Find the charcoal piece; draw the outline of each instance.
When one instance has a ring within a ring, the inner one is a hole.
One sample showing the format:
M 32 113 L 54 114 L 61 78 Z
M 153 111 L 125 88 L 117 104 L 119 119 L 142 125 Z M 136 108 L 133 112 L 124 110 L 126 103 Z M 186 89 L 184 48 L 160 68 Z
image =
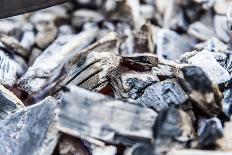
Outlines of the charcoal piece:
M 193 101 L 193 105 L 197 107 L 203 112 L 211 116 L 219 115 L 222 111 L 222 107 L 221 103 L 222 95 L 218 87 L 217 86 L 212 84 L 212 83 L 200 67 L 192 66 L 186 66 L 181 69 L 182 72 L 180 77 L 178 74 L 177 77 L 182 78 L 186 80 L 181 83 L 183 89 L 187 92 L 189 96 L 191 101 Z
M 75 35 L 62 36 L 59 38 L 52 44 L 36 59 L 34 63 L 28 70 L 20 79 L 18 82 L 18 87 L 22 89 L 31 94 L 33 93 L 37 93 L 46 86 L 55 80 L 61 73 L 62 68 L 64 65 L 65 61 L 67 61 L 74 54 L 92 42 L 95 37 L 96 37 L 97 33 L 97 28 L 92 28 Z
M 32 66 L 37 58 L 38 57 L 43 53 L 43 51 L 37 48 L 33 48 L 30 55 L 28 64 L 30 65 L 28 66 Z
M 230 38 L 229 29 L 227 25 L 227 21 L 226 16 L 221 16 L 217 15 L 215 16 L 214 17 L 214 29 L 218 38 L 224 42 L 229 42 L 230 40 Z
M 21 40 L 20 41 L 20 45 L 25 48 L 25 49 L 29 51 L 30 50 L 31 50 L 35 43 L 35 32 L 33 32 L 33 30 L 29 29 L 31 30 L 25 30 L 24 34 L 23 35 Z M 33 25 L 32 28 L 33 29 Z
M 199 143 L 201 148 L 204 149 L 216 148 L 216 140 L 221 138 L 223 135 L 223 128 L 220 120 L 216 118 L 210 118 L 212 119 L 200 120 L 198 132 L 199 136 Z
M 0 85 L 0 119 L 2 120 L 9 115 L 13 115 L 11 114 L 13 113 L 25 107 L 24 106 L 24 105 L 21 100 L 16 97 L 11 91 L 7 90 L 4 86 Z
M 57 103 L 53 98 L 49 97 L 37 104 L 17 112 L 11 116 L 4 120 L 0 122 L 1 133 L 0 138 L 0 154 L 8 154 L 17 155 L 22 154 L 26 155 L 39 154 L 42 145 L 46 136 L 48 128 L 54 117 L 54 110 Z
M 109 79 L 110 83 L 113 88 L 115 96 L 118 97 L 126 99 L 136 99 L 140 97 L 143 93 L 144 90 L 149 86 L 160 80 L 155 76 L 150 73 L 142 73 L 138 72 L 134 71 L 123 72 L 123 73 L 119 71 L 114 71 L 109 77 Z
M 218 39 L 214 37 L 212 37 L 212 38 L 203 43 L 202 43 L 195 45 L 195 47 L 198 51 L 207 50 L 211 52 L 220 52 L 224 53 L 223 52 L 227 53 L 228 51 L 228 46 Z
M 223 111 L 229 118 L 232 114 L 232 88 L 230 88 L 228 89 L 223 92 L 223 97 L 224 95 L 222 102 Z
M 142 24 L 140 23 L 143 23 L 142 17 L 140 15 L 140 4 L 139 0 L 123 0 L 115 1 L 107 0 L 104 7 L 105 8 L 104 10 L 106 18 L 112 21 L 119 21 L 128 23 L 138 29 Z
M 66 72 L 59 81 L 54 92 L 55 92 L 59 91 L 61 87 L 71 83 L 82 86 L 83 87 L 90 90 L 97 90 L 99 91 L 101 89 L 108 83 L 107 78 L 108 74 L 118 67 L 119 63 L 120 63 L 121 57 L 115 54 L 119 52 L 119 47 L 121 44 L 123 40 L 124 39 L 120 37 L 116 34 L 118 33 L 110 32 L 112 33 L 109 33 L 101 39 L 91 45 L 83 50 L 78 54 L 75 55 L 70 61 L 66 63 L 65 68 Z
M 154 150 L 154 146 L 153 146 L 150 144 L 146 144 L 140 143 L 142 144 L 136 144 L 131 148 L 126 151 L 125 155 L 155 155 Z
M 135 100 L 140 104 L 153 109 L 157 111 L 161 111 L 166 108 L 170 107 L 172 105 L 180 105 L 185 102 L 188 98 L 187 94 L 183 91 L 179 84 L 174 80 L 167 80 L 159 82 L 158 82 L 147 87 L 144 91 L 143 95 Z
M 74 136 L 81 137 L 85 139 L 94 138 L 108 142 L 114 143 L 116 144 L 120 143 L 131 146 L 137 142 L 146 142 L 150 139 L 152 135 L 151 130 L 153 122 L 156 118 L 157 114 L 152 110 L 135 105 L 118 100 L 113 99 L 97 93 L 91 92 L 75 86 L 68 86 L 64 91 L 62 99 L 62 104 L 59 110 L 59 114 L 58 129 L 61 131 Z
M 19 55 L 25 58 L 28 58 L 29 54 L 29 51 L 22 46 L 21 45 L 18 41 L 18 40 L 12 37 L 11 37 L 4 35 L 0 37 L 1 44 L 2 43 L 5 47 L 5 48 L 11 52 Z
M 232 125 L 231 121 L 226 123 L 225 122 L 224 133 L 223 131 L 223 136 L 222 138 L 217 140 L 217 144 L 220 150 L 225 151 L 232 152 L 232 148 L 231 141 L 232 137 L 231 133 Z
M 231 155 L 232 152 L 230 151 L 219 151 L 205 150 L 189 149 L 186 149 L 182 150 L 173 150 L 166 154 L 169 155 Z
M 213 83 L 218 84 L 226 82 L 229 80 L 230 80 L 230 76 L 228 72 L 217 62 L 212 53 L 206 50 L 202 50 L 204 51 L 198 52 L 192 56 L 191 55 L 188 59 L 187 57 L 187 62 L 192 65 L 195 65 L 201 67 L 202 69 Z M 183 59 L 184 55 L 182 58 Z
M 177 69 L 178 64 L 173 61 L 165 60 L 160 59 L 158 65 L 153 67 L 152 69 L 152 73 L 157 76 L 161 79 L 163 79 L 174 78 L 175 76 L 175 72 L 174 74 L 176 67 Z
M 169 59 L 175 59 L 179 58 L 182 54 L 191 50 L 191 42 L 187 39 L 181 36 L 175 32 L 170 30 L 165 29 L 161 29 L 158 34 L 157 45 L 157 55 L 162 58 L 163 57 Z
M 73 26 L 79 28 L 81 28 L 84 24 L 89 22 L 98 23 L 104 19 L 104 18 L 99 12 L 85 9 L 78 9 L 80 10 L 76 10 L 73 14 L 71 20 L 73 21 L 71 21 Z
M 39 155 L 52 155 L 56 146 L 57 146 L 60 136 L 60 134 L 56 127 L 56 122 L 54 119 L 49 126 L 44 140 L 43 141 L 41 148 L 38 154 Z
M 37 31 L 38 31 L 35 37 L 35 43 L 40 49 L 44 49 L 46 48 L 56 39 L 58 31 L 57 27 L 53 24 L 55 23 L 48 22 L 50 23 L 45 23 L 37 24 L 36 27 Z
M 132 69 L 138 71 L 149 71 L 153 68 L 151 67 L 157 66 L 159 61 L 157 56 L 153 54 L 149 53 L 135 53 L 137 54 L 132 54 L 124 56 L 122 56 L 122 60 L 121 65 L 130 69 Z
M 86 55 L 85 56 L 86 53 L 82 54 L 84 55 L 79 57 L 81 61 L 74 65 L 70 70 L 67 75 L 63 76 L 66 77 L 58 84 L 57 89 L 58 90 L 62 87 L 70 83 L 87 89 L 90 90 L 100 91 L 102 88 L 106 86 L 108 82 L 107 78 L 110 73 L 116 69 L 119 65 L 121 58 L 115 54 L 110 52 L 101 52 L 101 53 L 93 51 Z
M 171 149 L 183 149 L 188 147 L 189 143 L 195 139 L 194 131 L 190 117 L 189 117 L 184 111 L 175 109 L 173 106 L 160 112 L 157 118 L 153 127 L 153 136 L 155 140 L 155 152 L 159 154 L 164 153 L 170 150 Z
M 188 30 L 188 34 L 192 35 L 192 36 L 201 41 L 205 41 L 213 37 L 214 37 L 214 32 L 211 30 L 206 26 L 200 22 L 196 22 L 190 25 Z
M 15 62 L 13 58 L 7 55 L 4 51 L 0 50 L 0 73 L 1 71 L 0 78 L 0 84 L 7 86 L 13 86 L 17 79 L 18 74 L 21 66 L 21 64 L 17 64 L 17 62 Z
M 63 134 L 60 139 L 59 142 L 58 147 L 59 155 L 88 155 L 90 154 L 81 140 L 81 139 L 76 138 L 65 134 Z
M 155 36 L 154 31 L 156 31 L 152 29 L 155 29 L 152 24 L 147 22 L 148 23 L 145 23 L 135 35 L 135 43 L 134 52 L 137 53 L 154 53 L 155 49 Z
M 107 146 L 93 146 L 93 149 L 92 154 L 95 155 L 113 155 L 117 154 L 117 148 L 115 146 L 111 145 Z
M 227 24 L 228 28 L 230 31 L 231 33 L 232 29 L 232 4 L 230 5 L 229 6 L 226 14 L 227 20 Z

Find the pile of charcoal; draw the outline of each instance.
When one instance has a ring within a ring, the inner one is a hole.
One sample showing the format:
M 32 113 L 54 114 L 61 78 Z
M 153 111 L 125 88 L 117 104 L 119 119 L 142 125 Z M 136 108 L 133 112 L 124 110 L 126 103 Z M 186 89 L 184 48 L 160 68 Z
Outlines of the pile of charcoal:
M 223 155 L 232 155 L 232 122 L 230 118 L 232 114 L 232 4 L 232 0 L 74 0 L 68 3 L 35 12 L 0 20 L 0 155 L 7 155 Z

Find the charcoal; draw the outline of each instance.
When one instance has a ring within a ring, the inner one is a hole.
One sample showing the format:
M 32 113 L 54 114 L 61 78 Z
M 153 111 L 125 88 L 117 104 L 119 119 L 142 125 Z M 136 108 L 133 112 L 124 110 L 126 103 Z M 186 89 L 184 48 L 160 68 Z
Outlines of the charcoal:
M 186 39 L 175 32 L 170 30 L 162 29 L 159 32 L 157 42 L 157 54 L 159 57 L 163 57 L 169 59 L 175 59 L 179 58 L 182 54 L 191 50 L 191 42 L 187 39 Z
M 34 63 L 28 70 L 21 78 L 18 83 L 18 86 L 29 93 L 35 93 L 42 89 L 50 83 L 55 80 L 60 73 L 62 68 L 62 62 L 64 66 L 64 64 L 67 58 L 66 57 L 70 57 L 75 50 L 79 50 L 83 48 L 93 41 L 92 40 L 96 37 L 95 36 L 97 29 L 93 28 L 76 35 L 71 35 L 60 37 L 37 58 Z
M 220 16 L 216 15 L 214 18 L 214 27 L 216 34 L 220 40 L 222 40 L 224 42 L 228 42 L 230 41 L 230 37 L 229 30 L 227 25 L 227 21 L 226 16 Z
M 232 101 L 232 89 L 230 88 L 228 89 L 226 89 L 223 94 L 224 97 L 222 103 L 223 111 L 229 118 L 231 116 L 232 112 L 232 103 L 231 105 Z
M 194 132 L 193 126 L 191 124 L 191 120 L 190 118 L 184 111 L 175 109 L 172 105 L 171 107 L 160 112 L 157 118 L 153 127 L 153 136 L 155 140 L 155 152 L 158 153 L 163 153 L 175 148 L 176 149 L 183 149 L 188 147 L 188 143 L 189 143 L 194 140 L 195 137 Z
M 232 152 L 228 151 L 229 152 L 224 151 L 220 151 L 204 150 L 191 149 L 193 150 L 189 149 L 191 150 L 184 149 L 186 150 L 174 150 L 169 152 L 168 155 L 230 155 Z
M 0 78 L 0 82 L 2 85 L 9 86 L 13 86 L 15 83 L 18 77 L 19 76 L 20 76 L 24 73 L 25 69 L 24 63 L 25 63 L 22 59 L 21 63 L 16 63 L 18 62 L 13 59 L 18 57 L 14 56 L 13 57 L 7 53 L 5 53 L 5 50 L 0 50 L 0 60 L 1 58 L 0 65 L 0 72 L 1 70 Z
M 151 144 L 147 144 L 140 143 L 136 144 L 135 144 L 132 148 L 128 149 L 125 155 L 154 155 L 154 149 L 152 145 Z
M 155 29 L 151 23 L 145 23 L 141 28 L 139 32 L 138 31 L 136 35 L 135 36 L 135 48 L 134 52 L 139 53 L 154 53 L 155 49 L 155 40 L 154 31 L 156 31 L 152 29 Z
M 49 97 L 43 101 L 37 104 L 30 107 L 28 107 L 17 112 L 11 116 L 0 122 L 1 132 L 1 137 L 0 135 L 1 141 L 0 150 L 1 154 L 35 154 L 39 154 L 39 152 L 44 141 L 44 137 L 46 136 L 48 128 L 54 116 L 54 109 L 56 105 L 56 101 L 53 98 Z
M 116 71 L 112 73 L 109 78 L 110 78 L 110 82 L 115 92 L 115 96 L 126 99 L 136 99 L 140 97 L 143 92 L 146 88 L 154 83 L 155 83 L 160 80 L 155 76 L 150 73 L 143 73 L 143 77 L 141 77 L 141 73 L 135 71 L 125 72 Z
M 221 123 L 219 119 L 215 118 L 210 118 L 212 119 L 200 120 L 199 126 L 198 133 L 200 137 L 200 147 L 204 149 L 216 147 L 216 140 L 221 138 L 223 135 L 223 128 Z
M 206 50 L 204 50 L 202 51 L 197 53 L 187 58 L 187 63 L 201 67 L 202 69 L 207 75 L 212 82 L 218 84 L 226 82 L 229 80 L 230 80 L 230 76 L 228 72 L 217 62 L 212 53 Z M 181 59 L 186 59 L 185 55 L 184 57 L 183 55 Z
M 189 96 L 191 101 L 193 101 L 193 104 L 197 107 L 203 112 L 211 116 L 219 115 L 222 110 L 221 99 L 222 101 L 222 95 L 217 85 L 213 85 L 212 83 L 200 67 L 192 66 L 186 66 L 181 69 L 182 72 L 178 75 L 177 75 L 180 79 L 183 78 L 187 81 L 181 82 L 182 86 Z
M 215 36 L 214 35 L 214 34 L 212 30 L 211 30 L 206 26 L 200 22 L 196 22 L 194 23 L 189 26 L 188 33 L 198 39 L 198 40 L 205 41 Z
M 6 118 L 7 116 L 12 115 L 12 113 L 16 112 L 21 109 L 24 108 L 24 105 L 20 99 L 14 95 L 11 91 L 7 90 L 4 86 L 0 85 L 0 119 L 2 120 Z
M 0 154 L 15 155 L 107 155 L 159 155 L 232 154 L 231 137 L 232 69 L 232 0 L 80 0 L 73 0 L 60 5 L 29 13 L 0 20 L 0 129 Z
M 27 58 L 29 55 L 29 51 L 22 46 L 20 44 L 15 38 L 7 36 L 1 36 L 0 39 L 1 43 L 6 47 L 6 49 L 12 52 L 14 52 L 19 55 L 25 58 Z
M 128 145 L 133 145 L 137 141 L 145 141 L 151 139 L 151 128 L 153 123 L 156 118 L 157 114 L 151 110 L 135 105 L 118 100 L 115 100 L 111 98 L 79 88 L 75 86 L 68 86 L 65 90 L 62 98 L 62 104 L 59 111 L 59 116 L 58 129 L 68 134 L 79 137 L 85 137 L 94 138 L 114 143 L 120 143 Z M 101 110 L 99 111 L 100 106 Z M 72 119 L 72 124 L 70 124 L 71 122 Z
M 117 68 L 122 58 L 115 54 L 118 53 L 118 47 L 121 43 L 121 38 L 120 38 L 114 33 L 110 33 L 95 43 L 91 45 L 85 49 L 79 54 L 76 55 L 66 66 L 66 70 L 68 71 L 59 82 L 57 87 L 56 90 L 58 90 L 62 87 L 70 83 L 80 86 L 89 90 L 94 90 L 98 91 L 102 89 L 108 83 L 107 78 L 107 77 L 111 71 L 112 72 L 115 68 Z M 110 51 L 107 50 L 109 49 Z
M 178 83 L 174 80 L 167 80 L 159 82 L 158 82 L 147 87 L 144 91 L 143 95 L 135 100 L 139 103 L 139 104 L 144 105 L 157 111 L 161 111 L 173 105 L 180 105 L 185 102 L 188 98 L 188 96 L 182 89 Z
M 85 23 L 90 22 L 97 23 L 101 22 L 104 18 L 101 14 L 95 11 L 83 9 L 81 10 L 82 9 L 75 11 L 73 14 L 72 21 L 72 25 L 78 28 L 81 28 L 84 24 Z
M 86 149 L 84 144 L 82 143 L 81 139 L 77 139 L 71 136 L 64 134 L 63 134 L 60 139 L 59 142 L 58 146 L 59 154 L 60 155 L 68 155 L 73 154 L 84 155 L 88 155 L 89 153 L 87 149 Z

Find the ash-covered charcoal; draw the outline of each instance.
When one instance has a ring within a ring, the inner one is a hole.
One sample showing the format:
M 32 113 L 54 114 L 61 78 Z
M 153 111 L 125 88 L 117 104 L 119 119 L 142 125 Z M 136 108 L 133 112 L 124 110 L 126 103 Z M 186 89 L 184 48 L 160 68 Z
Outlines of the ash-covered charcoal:
M 188 38 L 186 38 L 173 31 L 166 29 L 162 29 L 158 32 L 157 41 L 157 55 L 162 58 L 171 59 L 177 59 L 183 54 L 186 52 L 187 52 L 191 51 L 192 45 L 191 45 L 192 43 L 190 39 Z
M 137 53 L 135 54 L 128 55 L 126 56 L 122 56 L 122 60 L 121 63 L 122 67 L 125 67 L 131 70 L 140 71 L 151 71 L 152 67 L 157 66 L 159 61 L 157 56 L 153 54 L 147 53 Z
M 80 10 L 76 10 L 73 14 L 72 17 L 72 21 L 71 21 L 73 26 L 77 28 L 81 28 L 85 23 L 98 23 L 102 21 L 103 21 L 104 17 L 105 16 L 102 16 L 99 12 L 91 10 L 83 9 L 78 9 Z
M 117 154 L 117 147 L 112 145 L 109 145 L 105 146 L 93 146 L 92 149 L 93 147 L 92 151 L 92 155 L 113 155 Z
M 135 35 L 135 43 L 134 52 L 137 53 L 154 53 L 155 51 L 155 41 L 156 37 L 154 33 L 155 33 L 155 27 L 150 23 L 145 23 Z
M 6 49 L 13 53 L 17 54 L 27 59 L 28 58 L 30 53 L 29 52 L 29 51 L 22 46 L 18 41 L 18 40 L 13 37 L 10 37 L 6 35 L 4 35 L 0 37 L 0 42 L 4 45 Z
M 135 100 L 140 104 L 153 109 L 156 111 L 161 111 L 173 105 L 179 106 L 183 103 L 188 100 L 188 96 L 177 82 L 176 80 L 172 79 L 168 80 L 166 80 L 150 85 L 146 88 L 145 88 L 144 92 L 141 96 Z
M 58 151 L 57 154 L 62 155 L 87 155 L 91 154 L 85 146 L 82 141 L 83 140 L 70 136 L 71 135 L 62 134 L 61 139 L 60 137 L 59 143 L 57 147 L 58 147 Z
M 151 129 L 153 123 L 157 116 L 157 113 L 149 109 L 141 107 L 136 105 L 111 98 L 105 96 L 97 93 L 91 92 L 75 86 L 68 86 L 64 91 L 62 99 L 62 104 L 59 109 L 59 114 L 58 129 L 63 132 L 79 137 L 85 138 L 89 140 L 93 138 L 99 139 L 110 143 L 119 144 L 119 143 L 131 146 L 137 142 L 150 142 L 152 135 Z
M 67 71 L 58 83 L 58 85 L 55 92 L 59 90 L 60 90 L 61 87 L 66 85 L 70 83 L 80 86 L 89 90 L 92 90 L 99 91 L 108 84 L 107 76 L 118 67 L 122 58 L 116 54 L 119 52 L 119 46 L 120 46 L 123 39 L 118 36 L 117 34 L 112 32 L 113 33 L 109 33 L 105 36 L 76 55 L 66 64 L 65 69 Z
M 222 104 L 221 106 L 222 95 L 217 85 L 214 85 L 209 79 L 200 67 L 194 66 L 186 66 L 179 70 L 181 71 L 176 76 L 183 80 L 180 81 L 182 88 L 187 92 L 190 99 L 196 107 L 197 107 L 203 112 L 211 116 L 219 115 L 221 111 L 222 113 Z
M 108 82 L 107 79 L 108 74 L 117 68 L 120 62 L 121 58 L 115 54 L 110 52 L 101 52 L 101 53 L 93 51 L 94 52 L 88 53 L 90 54 L 83 53 L 83 56 L 80 56 L 80 61 L 72 67 L 70 69 L 64 80 L 62 80 L 57 89 L 59 90 L 61 87 L 66 85 L 70 83 L 75 85 L 80 86 L 89 90 L 93 90 L 100 91 L 103 87 L 107 85 Z
M 13 115 L 11 114 L 13 113 L 25 107 L 24 106 L 24 105 L 21 100 L 17 98 L 14 94 L 5 88 L 4 86 L 0 85 L 0 119 L 2 120 L 9 115 Z
M 12 55 L 9 53 L 8 53 L 1 49 L 0 52 L 0 73 L 1 71 L 0 78 L 0 84 L 7 86 L 13 86 L 18 78 L 19 77 L 25 72 L 25 64 L 24 60 L 20 59 L 20 57 L 15 56 L 17 55 Z M 17 60 L 17 57 L 19 62 L 18 64 Z M 21 63 L 20 61 L 21 60 Z
M 214 20 L 214 29 L 218 38 L 224 42 L 229 42 L 230 40 L 230 38 L 229 29 L 227 25 L 227 21 L 226 16 L 223 16 L 215 15 Z
M 20 88 L 31 94 L 32 93 L 38 93 L 38 92 L 49 84 L 55 81 L 55 80 L 61 73 L 64 65 L 75 53 L 80 51 L 83 48 L 92 42 L 95 38 L 97 34 L 98 30 L 97 28 L 90 28 L 76 35 L 73 35 L 61 36 L 52 44 L 36 59 L 34 63 L 28 70 L 20 79 L 18 83 L 19 88 Z
M 125 155 L 155 155 L 154 150 L 154 146 L 150 144 L 147 144 L 139 143 L 137 144 L 136 144 L 131 148 L 127 150 L 126 151 Z
M 214 32 L 202 23 L 200 22 L 197 22 L 193 23 L 189 26 L 188 33 L 192 36 L 201 41 L 205 41 L 213 37 L 214 37 Z
M 200 119 L 198 125 L 198 126 L 199 144 L 202 149 L 215 149 L 217 146 L 216 141 L 221 138 L 223 137 L 223 127 L 221 121 L 217 118 L 212 118 L 210 119 Z
M 232 114 L 232 88 L 228 88 L 230 89 L 226 89 L 223 93 L 223 97 L 224 95 L 222 102 L 223 113 L 224 112 L 229 118 Z
M 193 52 L 193 54 L 188 53 L 188 54 L 183 55 L 180 59 L 180 62 L 198 66 L 202 68 L 202 69 L 213 83 L 218 84 L 224 83 L 230 80 L 230 75 L 216 60 L 211 52 L 206 50 L 204 50 L 200 52 Z
M 232 152 L 230 151 L 219 151 L 205 150 L 189 149 L 186 149 L 182 150 L 173 150 L 167 153 L 167 155 L 231 155 Z
M 113 87 L 114 93 L 115 96 L 118 97 L 125 99 L 136 99 L 140 97 L 146 89 L 149 86 L 155 83 L 160 80 L 157 77 L 152 74 L 148 72 L 149 73 L 144 72 L 144 73 L 133 71 L 121 72 L 117 70 L 116 70 L 109 76 L 109 80 L 112 87 Z M 142 77 L 141 75 L 142 73 Z
M 132 26 L 133 26 L 138 29 L 143 23 L 143 19 L 140 14 L 140 4 L 139 0 L 119 0 L 117 1 L 107 0 L 104 5 L 104 13 L 107 19 L 108 19 L 112 21 L 118 21 L 128 23 Z
M 35 105 L 28 107 L 17 112 L 11 116 L 0 122 L 0 127 L 1 131 L 0 136 L 0 154 L 10 154 L 8 155 L 14 154 L 35 155 L 39 154 L 40 150 L 45 148 L 41 148 L 46 136 L 49 127 L 54 117 L 54 110 L 57 103 L 55 99 L 49 97 Z
M 225 53 L 223 52 L 227 53 L 228 51 L 228 46 L 218 39 L 214 37 L 212 37 L 212 38 L 208 40 L 205 42 L 195 45 L 195 49 L 198 51 L 207 50 L 211 52 L 220 52 Z
M 153 127 L 153 136 L 155 141 L 154 143 L 155 147 L 155 151 L 158 155 L 159 154 L 167 152 L 172 149 L 181 149 L 194 147 L 190 143 L 195 140 L 195 134 L 190 117 L 184 111 L 175 109 L 173 106 L 170 107 L 160 112 L 157 118 Z

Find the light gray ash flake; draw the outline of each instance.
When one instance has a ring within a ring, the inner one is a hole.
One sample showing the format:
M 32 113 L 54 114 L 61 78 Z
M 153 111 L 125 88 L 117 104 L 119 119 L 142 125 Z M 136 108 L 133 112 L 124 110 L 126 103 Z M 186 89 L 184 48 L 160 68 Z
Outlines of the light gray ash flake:
M 54 117 L 54 110 L 57 103 L 53 98 L 49 97 L 37 104 L 26 108 L 22 110 L 15 113 L 15 114 L 0 122 L 0 154 L 11 155 L 38 155 L 43 142 L 46 136 L 49 127 Z
M 172 105 L 179 105 L 185 102 L 188 98 L 187 94 L 183 91 L 179 84 L 174 80 L 164 80 L 166 81 L 158 82 L 146 88 L 143 95 L 137 99 L 136 100 L 138 103 L 144 105 L 157 111 L 160 111 Z

